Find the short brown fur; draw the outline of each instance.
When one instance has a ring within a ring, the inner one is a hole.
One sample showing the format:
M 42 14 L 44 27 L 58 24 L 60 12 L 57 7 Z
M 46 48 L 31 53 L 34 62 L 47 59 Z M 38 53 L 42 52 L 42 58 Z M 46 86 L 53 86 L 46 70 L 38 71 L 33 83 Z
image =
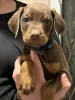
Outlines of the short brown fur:
M 31 4 L 26 7 L 22 8 L 22 7 L 12 16 L 8 23 L 10 30 L 12 30 L 15 34 L 15 36 L 17 36 L 19 27 L 19 23 L 22 33 L 24 43 L 32 47 L 39 47 L 46 44 L 48 41 L 52 41 L 52 34 L 53 29 L 55 29 L 59 36 L 59 34 L 64 32 L 66 27 L 64 26 L 66 25 L 65 22 L 61 16 L 54 10 L 49 9 L 46 5 L 40 4 Z M 41 100 L 54 100 L 54 96 L 55 94 L 61 87 L 60 77 L 62 73 L 66 73 L 68 78 L 70 81 L 71 83 L 71 76 L 69 71 L 69 67 L 65 57 L 62 49 L 58 43 L 54 40 L 53 39 L 52 47 L 50 49 L 46 50 L 41 50 L 42 54 L 38 53 L 38 57 L 39 56 L 41 62 L 44 74 L 46 81 L 43 86 L 42 86 L 40 90 L 41 92 Z M 19 87 L 20 90 L 27 95 L 28 95 L 35 90 L 35 88 L 36 80 L 35 82 L 36 76 L 36 71 L 34 66 L 35 66 L 34 62 L 31 60 L 29 52 L 26 51 L 30 49 L 28 48 L 26 46 L 22 55 L 22 62 L 23 62 L 21 66 L 21 75 Z M 49 94 L 49 95 L 47 94 L 48 92 Z M 14 21 L 15 19 L 15 23 Z

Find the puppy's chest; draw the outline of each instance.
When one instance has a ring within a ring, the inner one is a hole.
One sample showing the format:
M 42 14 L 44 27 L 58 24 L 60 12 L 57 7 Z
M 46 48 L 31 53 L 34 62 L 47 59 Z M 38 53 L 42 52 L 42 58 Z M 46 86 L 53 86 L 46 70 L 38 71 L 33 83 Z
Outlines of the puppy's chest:
M 57 55 L 52 55 L 54 54 L 49 51 L 51 50 L 45 50 L 43 51 L 42 51 L 39 53 L 38 54 L 39 57 L 41 62 L 44 74 L 45 79 L 47 80 L 52 79 L 56 79 L 56 77 L 61 73 L 59 73 L 61 65 L 60 65 L 59 61 L 56 56 Z
M 59 72 L 60 68 L 59 60 L 57 58 L 57 54 L 51 49 L 53 48 L 46 50 L 36 50 L 37 53 L 41 62 L 44 74 L 45 79 L 47 80 L 51 79 L 55 79 L 56 78 L 58 74 L 57 73 Z M 25 47 L 24 52 L 24 54 L 29 54 L 30 50 L 29 48 Z M 54 55 L 54 53 L 55 53 L 55 54 Z

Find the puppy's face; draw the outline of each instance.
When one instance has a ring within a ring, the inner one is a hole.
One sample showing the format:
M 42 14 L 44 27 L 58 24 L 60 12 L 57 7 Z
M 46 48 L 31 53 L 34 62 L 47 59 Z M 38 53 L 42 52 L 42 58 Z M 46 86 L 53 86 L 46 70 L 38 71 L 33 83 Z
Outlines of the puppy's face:
M 22 34 L 23 38 L 23 41 L 27 44 L 34 47 L 42 46 L 42 45 L 46 44 L 49 38 L 49 36 L 53 26 L 53 18 L 50 10 L 47 6 L 43 5 L 41 5 L 41 6 L 37 4 L 33 6 L 29 6 L 24 9 L 24 12 L 22 16 L 21 17 L 20 23 L 21 27 Z
M 63 33 L 65 29 L 65 23 L 63 19 L 55 10 L 51 9 L 49 9 L 49 7 L 43 4 L 38 3 L 32 4 L 25 6 L 27 7 L 21 7 L 10 19 L 8 23 L 8 25 L 11 31 L 13 31 L 15 33 L 15 37 L 17 36 L 19 28 L 19 24 L 22 32 L 23 40 L 26 44 L 34 47 L 38 47 L 43 45 L 47 43 L 47 42 L 50 38 L 52 33 L 52 31 L 54 28 L 57 32 L 59 36 L 60 33 Z

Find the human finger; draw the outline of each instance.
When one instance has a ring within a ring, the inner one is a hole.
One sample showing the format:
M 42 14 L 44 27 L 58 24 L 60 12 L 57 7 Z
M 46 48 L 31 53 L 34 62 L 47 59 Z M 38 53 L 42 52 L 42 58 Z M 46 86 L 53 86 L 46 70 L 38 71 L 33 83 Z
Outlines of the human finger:
M 64 72 L 61 76 L 61 80 L 62 88 L 61 87 L 60 91 L 57 92 L 55 96 L 55 100 L 59 100 L 63 98 L 70 88 L 71 86 L 71 84 L 67 77 L 67 76 Z
M 21 57 L 18 57 L 15 62 L 14 67 L 13 75 L 12 76 L 16 84 L 17 83 L 18 83 L 20 75 L 20 71 L 21 63 Z

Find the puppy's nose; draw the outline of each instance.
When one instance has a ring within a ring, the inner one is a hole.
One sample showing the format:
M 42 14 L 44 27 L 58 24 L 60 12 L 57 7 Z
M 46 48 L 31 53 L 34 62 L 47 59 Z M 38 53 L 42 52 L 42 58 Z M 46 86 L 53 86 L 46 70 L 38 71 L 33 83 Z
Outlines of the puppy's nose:
M 38 40 L 39 38 L 39 34 L 32 34 L 31 37 L 32 40 Z
M 34 30 L 32 30 L 31 35 L 31 39 L 34 40 L 38 40 L 40 36 L 40 31 Z

